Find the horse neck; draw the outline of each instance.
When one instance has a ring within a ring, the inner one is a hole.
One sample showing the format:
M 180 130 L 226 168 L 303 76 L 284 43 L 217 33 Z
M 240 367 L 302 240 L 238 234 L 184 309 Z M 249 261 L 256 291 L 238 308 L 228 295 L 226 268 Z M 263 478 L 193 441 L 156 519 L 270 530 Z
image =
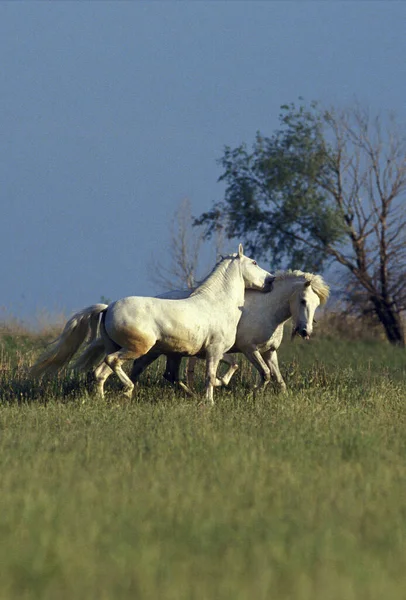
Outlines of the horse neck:
M 243 304 L 244 300 L 244 281 L 241 273 L 240 264 L 236 259 L 226 259 L 222 261 L 204 281 L 201 285 L 197 287 L 191 295 L 193 297 L 208 297 L 217 302 L 220 297 L 224 303 L 224 299 L 230 302 L 235 302 Z
M 273 319 L 277 325 L 283 323 L 291 317 L 291 312 L 290 299 L 300 281 L 299 278 L 289 276 L 285 278 L 276 278 L 273 284 L 273 289 L 271 293 L 264 295 L 271 300 L 273 308 Z

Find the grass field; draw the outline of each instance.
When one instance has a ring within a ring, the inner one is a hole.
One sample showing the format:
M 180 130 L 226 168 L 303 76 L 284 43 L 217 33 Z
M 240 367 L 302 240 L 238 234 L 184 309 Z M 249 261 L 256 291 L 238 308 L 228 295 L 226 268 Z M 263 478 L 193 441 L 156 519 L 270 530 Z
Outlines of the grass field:
M 91 396 L 85 381 L 74 376 L 39 383 L 30 381 L 18 370 L 4 370 L 0 379 L 0 463 L 1 467 L 0 556 L 0 600 L 19 599 L 186 599 L 367 600 L 406 599 L 406 354 L 384 344 L 315 339 L 310 343 L 284 343 L 280 353 L 281 369 L 289 388 L 287 395 L 250 395 L 251 369 L 244 362 L 229 391 L 217 391 L 214 409 L 204 408 L 161 384 L 158 366 L 145 376 L 136 402 L 122 402 L 118 386 L 112 382 L 107 403 Z

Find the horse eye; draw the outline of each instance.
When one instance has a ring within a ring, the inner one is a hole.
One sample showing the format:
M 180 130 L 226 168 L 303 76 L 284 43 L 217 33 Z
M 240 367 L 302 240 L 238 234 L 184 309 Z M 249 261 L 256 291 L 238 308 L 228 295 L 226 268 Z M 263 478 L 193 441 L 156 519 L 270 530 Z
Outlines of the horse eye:
M 254 260 L 253 262 L 252 260 L 252 264 L 256 266 L 257 264 L 258 263 Z
M 306 306 L 306 301 L 303 299 L 300 301 L 301 305 Z

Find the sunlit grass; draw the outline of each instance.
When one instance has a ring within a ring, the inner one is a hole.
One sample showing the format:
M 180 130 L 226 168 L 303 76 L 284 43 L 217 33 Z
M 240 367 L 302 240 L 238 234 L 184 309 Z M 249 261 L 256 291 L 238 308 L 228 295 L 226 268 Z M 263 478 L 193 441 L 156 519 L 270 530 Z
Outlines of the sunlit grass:
M 287 395 L 250 395 L 251 369 L 245 362 L 229 391 L 217 391 L 214 409 L 203 408 L 196 399 L 186 399 L 160 382 L 161 365 L 153 366 L 140 385 L 137 401 L 124 402 L 112 377 L 106 403 L 92 396 L 90 382 L 74 375 L 37 383 L 18 371 L 4 372 L 1 379 L 0 432 L 1 498 L 0 525 L 0 598 L 50 598 L 233 599 L 358 600 L 403 599 L 406 586 L 406 407 L 405 354 L 383 345 L 316 340 L 310 344 L 286 344 L 281 353 L 282 372 L 289 386 Z

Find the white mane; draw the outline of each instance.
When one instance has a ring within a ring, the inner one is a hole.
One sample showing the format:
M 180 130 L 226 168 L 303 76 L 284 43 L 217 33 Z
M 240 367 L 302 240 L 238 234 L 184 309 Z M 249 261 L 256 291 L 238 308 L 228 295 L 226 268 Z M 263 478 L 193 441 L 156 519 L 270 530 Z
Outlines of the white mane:
M 217 288 L 221 288 L 224 284 L 224 280 L 227 279 L 227 270 L 229 266 L 231 261 L 238 257 L 238 254 L 234 253 L 220 258 L 212 270 L 198 285 L 193 291 L 190 295 L 190 297 L 197 295 L 200 293 L 209 291 L 211 292 L 215 292 Z
M 312 289 L 318 296 L 320 299 L 321 306 L 327 302 L 330 293 L 330 289 L 328 285 L 324 280 L 321 275 L 305 272 L 298 270 L 289 270 L 287 271 L 277 271 L 275 275 L 275 282 L 293 278 L 302 278 L 306 281 L 310 282 Z

